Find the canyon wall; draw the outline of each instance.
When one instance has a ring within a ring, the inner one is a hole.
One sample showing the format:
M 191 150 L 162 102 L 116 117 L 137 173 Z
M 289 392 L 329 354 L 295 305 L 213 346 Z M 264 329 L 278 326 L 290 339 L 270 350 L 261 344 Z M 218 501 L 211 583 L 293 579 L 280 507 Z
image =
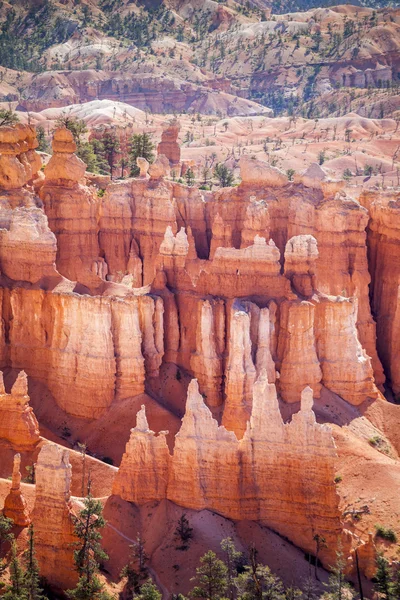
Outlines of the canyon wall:
M 114 494 L 137 504 L 168 499 L 186 508 L 214 510 L 230 518 L 261 521 L 307 551 L 314 552 L 316 532 L 330 541 L 321 558 L 331 562 L 342 527 L 334 479 L 336 451 L 330 428 L 317 423 L 311 406 L 325 388 L 352 406 L 361 406 L 380 398 L 384 379 L 380 357 L 395 394 L 398 386 L 396 341 L 398 281 L 396 246 L 397 200 L 358 203 L 344 193 L 343 182 L 331 181 L 317 165 L 291 183 L 279 170 L 252 158 L 241 158 L 241 185 L 206 194 L 168 179 L 173 147 L 168 160 L 161 153 L 152 165 L 139 159 L 140 177 L 110 184 L 101 198 L 85 179 L 85 165 L 74 155 L 75 143 L 68 129 L 59 129 L 54 136 L 52 156 L 41 177 L 31 128 L 0 130 L 0 150 L 4 148 L 3 170 L 14 174 L 0 180 L 0 267 L 1 289 L 0 368 L 21 370 L 48 390 L 64 415 L 92 421 L 106 416 L 117 405 L 147 392 L 168 410 L 179 382 L 184 417 L 172 449 L 167 446 L 167 432 L 150 431 L 143 406 L 138 416 L 114 483 Z M 38 558 L 46 574 L 56 584 L 71 585 L 71 558 L 64 555 L 66 546 L 73 537 L 69 491 L 70 467 L 67 452 L 51 444 L 40 450 L 33 521 L 38 532 Z M 33 448 L 38 440 L 38 425 L 28 406 L 27 377 L 21 372 L 10 394 L 0 389 L 0 437 L 18 449 L 23 442 Z M 66 564 L 57 580 L 52 574 L 56 559 Z M 283 421 L 278 401 L 285 409 L 291 420 Z M 368 299 L 372 274 L 372 312 Z M 172 364 L 175 382 L 167 374 Z M 190 380 L 186 402 L 182 397 Z
M 323 553 L 323 560 L 332 559 L 341 527 L 338 497 L 334 481 L 336 449 L 330 429 L 327 425 L 318 425 L 312 410 L 314 392 L 308 387 L 301 392 L 301 408 L 289 424 L 284 424 L 280 412 L 275 385 L 269 382 L 264 368 L 253 386 L 253 398 L 251 414 L 243 438 L 239 441 L 234 433 L 219 425 L 205 404 L 195 379 L 189 385 L 186 409 L 181 428 L 176 437 L 172 457 L 168 451 L 163 431 L 157 436 L 148 427 L 143 406 L 137 417 L 137 425 L 133 430 L 114 483 L 113 492 L 128 501 L 140 504 L 165 498 L 185 507 L 197 510 L 208 509 L 233 519 L 256 520 L 266 524 L 304 549 L 313 552 L 315 544 L 314 537 L 316 531 L 327 540 L 329 549 Z

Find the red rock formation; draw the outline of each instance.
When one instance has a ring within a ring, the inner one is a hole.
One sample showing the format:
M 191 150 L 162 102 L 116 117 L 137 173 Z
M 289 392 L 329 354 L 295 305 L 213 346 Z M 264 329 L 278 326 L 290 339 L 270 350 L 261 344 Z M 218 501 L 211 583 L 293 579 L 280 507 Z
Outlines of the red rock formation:
M 54 444 L 45 444 L 39 454 L 35 469 L 36 491 L 35 503 L 32 518 L 35 529 L 35 539 L 36 553 L 41 575 L 52 585 L 59 589 L 70 589 L 76 583 L 77 575 L 73 561 L 73 544 L 77 541 L 73 529 L 73 516 L 70 498 L 71 470 L 68 451 Z
M 351 555 L 353 564 L 352 569 L 354 574 L 356 573 L 357 563 L 357 557 L 358 559 L 358 565 L 360 570 L 368 579 L 372 579 L 375 576 L 377 568 L 377 549 L 373 538 L 373 534 L 369 532 L 367 540 L 360 543 L 357 548 L 352 551 Z M 356 551 L 358 556 L 355 556 Z
M 297 402 L 302 389 L 306 386 L 312 387 L 315 397 L 319 396 L 322 376 L 320 364 L 315 341 L 319 331 L 315 326 L 315 307 L 313 303 L 302 301 L 284 301 L 280 306 L 279 334 L 277 351 L 280 376 L 279 383 L 279 390 L 284 400 L 288 402 Z
M 45 277 L 58 276 L 55 267 L 57 248 L 56 238 L 49 228 L 46 215 L 39 208 L 17 208 L 12 211 L 9 228 L 0 230 L 0 269 L 10 279 L 35 283 Z
M 190 359 L 190 366 L 197 379 L 198 379 L 206 399 L 208 406 L 213 407 L 218 406 L 222 404 L 222 367 L 221 344 L 225 344 L 225 308 L 222 300 L 200 300 L 198 304 L 199 315 L 197 320 L 196 343 L 196 349 Z
M 400 199 L 390 194 L 381 196 L 369 198 L 371 218 L 369 224 L 369 233 L 368 238 L 370 254 L 370 269 L 372 277 L 372 306 L 377 322 L 377 347 L 392 389 L 396 396 L 400 394 L 400 331 L 399 292 L 400 263 L 399 258 L 400 234 Z
M 235 434 L 218 425 L 203 400 L 195 379 L 189 385 L 186 412 L 176 439 L 172 458 L 166 455 L 166 444 L 163 436 L 158 439 L 149 430 L 142 411 L 138 418 L 140 424 L 132 432 L 114 487 L 116 493 L 123 493 L 126 500 L 144 502 L 149 498 L 134 483 L 150 478 L 149 485 L 152 497 L 163 493 L 169 464 L 169 473 L 166 497 L 179 505 L 197 510 L 207 508 L 234 519 L 252 519 L 259 520 L 286 536 L 299 546 L 312 551 L 314 544 L 313 538 L 315 531 L 321 532 L 331 542 L 322 559 L 329 559 L 341 529 L 338 502 L 334 481 L 335 446 L 329 427 L 317 424 L 312 409 L 312 390 L 308 387 L 302 392 L 301 409 L 288 425 L 284 425 L 279 409 L 275 386 L 269 383 L 264 369 L 254 386 L 251 416 L 242 440 L 238 441 Z
M 370 280 L 367 258 L 365 229 L 368 221 L 367 211 L 354 200 L 343 195 L 327 193 L 327 197 L 314 199 L 313 194 L 322 193 L 315 190 L 310 194 L 294 198 L 290 204 L 288 218 L 288 237 L 306 233 L 312 234 L 318 242 L 318 259 L 316 263 L 318 290 L 323 293 L 348 297 L 355 296 L 358 300 L 356 322 L 361 344 L 371 358 L 377 385 L 381 386 L 384 380 L 382 368 L 376 350 L 375 323 L 372 318 L 369 302 L 368 287 Z
M 69 414 L 91 419 L 100 417 L 115 398 L 122 399 L 144 392 L 145 367 L 148 377 L 156 375 L 163 356 L 163 305 L 161 299 L 144 296 L 122 298 L 81 296 L 77 294 L 49 292 L 17 288 L 8 295 L 10 324 L 9 341 L 10 364 L 15 368 L 23 368 L 32 376 L 46 384 L 60 406 Z M 74 382 L 74 393 L 71 393 L 70 380 Z
M 14 449 L 28 450 L 33 449 L 39 441 L 39 426 L 32 409 L 29 405 L 29 400 L 26 374 L 21 370 L 13 386 L 10 394 L 5 394 L 3 379 L 3 375 L 0 371 L 0 438 L 9 442 Z
M 53 144 L 53 154 L 45 169 L 45 181 L 40 191 L 40 197 L 43 201 L 50 228 L 57 237 L 57 268 L 62 275 L 73 281 L 78 281 L 91 289 L 97 289 L 101 284 L 101 279 L 105 279 L 107 272 L 107 266 L 100 254 L 98 238 L 99 199 L 92 189 L 87 188 L 84 184 L 84 178 L 86 166 L 75 154 L 76 146 L 71 133 L 68 129 L 57 129 L 54 135 Z
M 135 428 L 131 430 L 131 436 L 122 459 L 121 466 L 114 480 L 113 493 L 118 495 L 122 498 L 140 504 L 148 502 L 161 500 L 166 497 L 166 489 L 168 477 L 168 470 L 170 458 L 165 436 L 169 432 L 161 432 L 157 435 L 148 428 L 144 405 L 141 409 L 137 414 L 137 423 Z
M 256 369 L 252 357 L 252 347 L 250 334 L 251 320 L 251 314 L 235 303 L 231 310 L 228 360 L 225 375 L 225 402 L 222 423 L 226 428 L 236 433 L 238 437 L 242 437 L 251 412 L 253 387 L 256 376 Z
M 168 160 L 171 168 L 175 167 L 179 164 L 181 152 L 179 143 L 177 141 L 180 129 L 179 120 L 175 119 L 164 124 L 161 140 L 157 147 L 157 151 L 158 155 L 164 155 Z
M 357 335 L 356 321 L 357 315 L 357 301 L 339 297 L 321 298 L 321 302 L 317 305 L 315 329 L 318 333 L 317 342 L 317 349 L 322 371 L 322 380 L 325 386 L 339 395 L 352 404 L 356 405 L 360 404 L 367 398 L 377 398 L 379 393 L 374 382 L 374 377 L 370 359 L 361 345 Z
M 27 504 L 22 494 L 20 485 L 21 481 L 20 465 L 21 459 L 20 454 L 15 454 L 13 461 L 12 483 L 11 486 L 10 491 L 5 500 L 4 504 L 3 515 L 13 520 L 14 524 L 21 527 L 25 527 L 29 525 L 31 521 Z

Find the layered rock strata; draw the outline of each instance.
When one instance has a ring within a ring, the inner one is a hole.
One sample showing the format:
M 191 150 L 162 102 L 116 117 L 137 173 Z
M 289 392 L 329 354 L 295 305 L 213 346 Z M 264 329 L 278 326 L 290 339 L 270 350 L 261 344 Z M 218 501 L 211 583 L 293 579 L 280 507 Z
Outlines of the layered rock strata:
M 157 151 L 158 155 L 164 155 L 168 160 L 171 168 L 177 167 L 179 165 L 181 153 L 179 144 L 177 141 L 180 129 L 180 125 L 177 119 L 175 119 L 170 122 L 164 124 L 161 140 L 157 147 Z
M 389 194 L 377 197 L 376 193 L 369 201 L 371 218 L 369 222 L 368 240 L 370 259 L 370 268 L 372 276 L 372 308 L 376 317 L 377 327 L 377 347 L 392 389 L 396 396 L 400 395 L 400 310 L 399 306 L 400 288 L 400 198 Z
M 31 521 L 28 507 L 26 501 L 21 492 L 21 477 L 20 468 L 21 458 L 20 454 L 15 454 L 13 462 L 12 482 L 10 492 L 5 498 L 3 512 L 4 516 L 13 520 L 14 524 L 21 527 L 25 527 L 29 525 Z
M 71 293 L 48 292 L 41 290 L 17 288 L 9 292 L 5 290 L 3 300 L 3 318 L 8 324 L 8 336 L 4 363 L 16 368 L 23 369 L 31 376 L 47 385 L 60 407 L 70 414 L 88 419 L 99 418 L 113 401 L 135 396 L 144 391 L 145 378 L 157 375 L 163 354 L 163 299 L 144 295 L 122 298 L 81 296 Z M 71 394 L 71 381 L 73 381 L 73 393 Z
M 57 268 L 62 275 L 73 281 L 78 281 L 91 289 L 96 290 L 107 273 L 106 264 L 101 256 L 98 241 L 98 228 L 99 200 L 93 189 L 86 188 L 84 178 L 86 166 L 75 154 L 76 146 L 71 132 L 65 128 L 56 130 L 53 140 L 53 154 L 45 169 L 45 181 L 40 190 L 40 197 L 43 202 L 51 231 L 57 236 Z
M 167 498 L 178 504 L 195 510 L 210 509 L 230 518 L 258 520 L 268 525 L 301 547 L 313 551 L 314 545 L 313 537 L 316 531 L 331 541 L 330 547 L 334 548 L 341 529 L 339 507 L 334 481 L 335 444 L 329 427 L 317 424 L 312 409 L 313 401 L 311 388 L 305 388 L 301 395 L 301 408 L 288 425 L 284 424 L 280 413 L 275 386 L 268 383 L 266 371 L 262 370 L 253 387 L 253 398 L 251 414 L 244 435 L 241 440 L 214 420 L 199 391 L 197 381 L 193 379 L 189 386 L 186 409 L 181 428 L 176 436 L 173 456 L 169 455 L 163 434 L 157 437 L 148 429 L 142 409 L 138 416 L 138 426 L 133 430 L 114 485 L 114 491 L 126 500 L 141 504 L 151 499 Z M 150 497 L 138 482 L 149 481 Z M 324 559 L 330 553 L 326 549 Z
M 2 372 L 0 372 L 0 439 L 5 440 L 15 449 L 28 450 L 34 449 L 38 442 L 40 437 L 39 432 L 39 426 L 32 409 L 29 404 L 27 377 L 25 372 L 21 371 L 18 375 L 9 395 L 5 391 Z
M 76 583 L 77 575 L 73 561 L 73 546 L 77 540 L 74 534 L 72 505 L 70 500 L 71 468 L 68 450 L 54 444 L 45 444 L 39 454 L 35 469 L 36 491 L 35 503 L 32 518 L 35 529 L 35 539 L 36 553 L 41 575 L 53 586 L 57 589 L 69 589 Z

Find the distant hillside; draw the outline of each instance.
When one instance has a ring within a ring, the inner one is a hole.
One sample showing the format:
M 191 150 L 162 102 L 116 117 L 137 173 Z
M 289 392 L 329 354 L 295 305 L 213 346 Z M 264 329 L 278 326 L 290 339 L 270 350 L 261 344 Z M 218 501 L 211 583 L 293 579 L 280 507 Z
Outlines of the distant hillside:
M 282 14 L 271 13 L 264 0 L 242 3 L 238 0 L 217 3 L 212 0 L 167 0 L 163 2 L 122 0 L 29 0 L 20 0 L 12 3 L 0 2 L 0 67 L 6 67 L 0 74 L 0 102 L 14 102 L 22 109 L 33 111 L 93 100 L 104 99 L 126 102 L 150 112 L 188 111 L 209 114 L 260 114 L 267 106 L 277 115 L 285 114 L 310 118 L 342 114 L 355 108 L 362 114 L 381 117 L 397 112 L 400 93 L 400 10 L 392 8 L 376 9 L 351 5 L 309 9 L 310 0 L 273 0 L 281 11 L 291 2 L 294 12 Z M 309 10 L 295 12 L 299 5 Z

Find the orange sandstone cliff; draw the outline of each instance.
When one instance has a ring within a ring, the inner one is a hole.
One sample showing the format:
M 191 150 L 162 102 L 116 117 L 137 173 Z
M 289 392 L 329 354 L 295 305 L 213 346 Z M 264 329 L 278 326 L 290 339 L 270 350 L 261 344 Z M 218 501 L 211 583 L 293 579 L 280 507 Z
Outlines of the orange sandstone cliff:
M 354 496 L 355 463 L 367 472 L 384 465 L 392 480 L 400 480 L 399 443 L 396 432 L 398 408 L 383 398 L 385 378 L 389 394 L 399 394 L 398 237 L 400 223 L 397 197 L 350 197 L 341 182 L 331 181 L 316 164 L 292 183 L 276 167 L 242 156 L 240 186 L 204 193 L 169 179 L 169 168 L 179 160 L 176 148 L 177 124 L 166 130 L 158 158 L 151 166 L 139 159 L 140 177 L 110 183 L 101 198 L 85 179 L 85 165 L 76 157 L 73 137 L 66 128 L 55 131 L 52 156 L 41 177 L 34 132 L 30 127 L 0 128 L 0 277 L 1 295 L 0 364 L 10 394 L 0 385 L 0 448 L 10 465 L 16 450 L 25 464 L 36 462 L 36 484 L 28 489 L 42 574 L 59 590 L 72 586 L 75 579 L 72 559 L 73 515 L 81 504 L 71 498 L 71 463 L 78 482 L 84 465 L 81 455 L 63 448 L 85 440 L 91 452 L 114 461 L 113 467 L 93 459 L 93 476 L 107 508 L 107 539 L 120 549 L 129 529 L 142 505 L 173 506 L 194 511 L 212 511 L 236 523 L 251 521 L 268 528 L 309 553 L 315 553 L 315 535 L 323 535 L 328 542 L 320 557 L 326 566 L 333 562 L 338 538 L 351 564 L 357 544 L 364 570 L 371 577 L 371 557 L 375 551 L 367 531 L 394 500 L 383 482 L 371 494 L 375 499 L 364 529 L 346 520 L 345 499 Z M 12 487 L 5 508 L 26 524 L 30 518 L 22 499 L 16 458 Z M 367 442 L 375 436 L 382 436 L 388 453 L 384 454 Z M 127 523 L 120 523 L 124 502 L 133 503 Z M 339 465 L 348 475 L 340 486 L 334 481 Z M 29 406 L 27 383 L 38 421 Z M 75 483 L 75 496 L 83 490 Z

